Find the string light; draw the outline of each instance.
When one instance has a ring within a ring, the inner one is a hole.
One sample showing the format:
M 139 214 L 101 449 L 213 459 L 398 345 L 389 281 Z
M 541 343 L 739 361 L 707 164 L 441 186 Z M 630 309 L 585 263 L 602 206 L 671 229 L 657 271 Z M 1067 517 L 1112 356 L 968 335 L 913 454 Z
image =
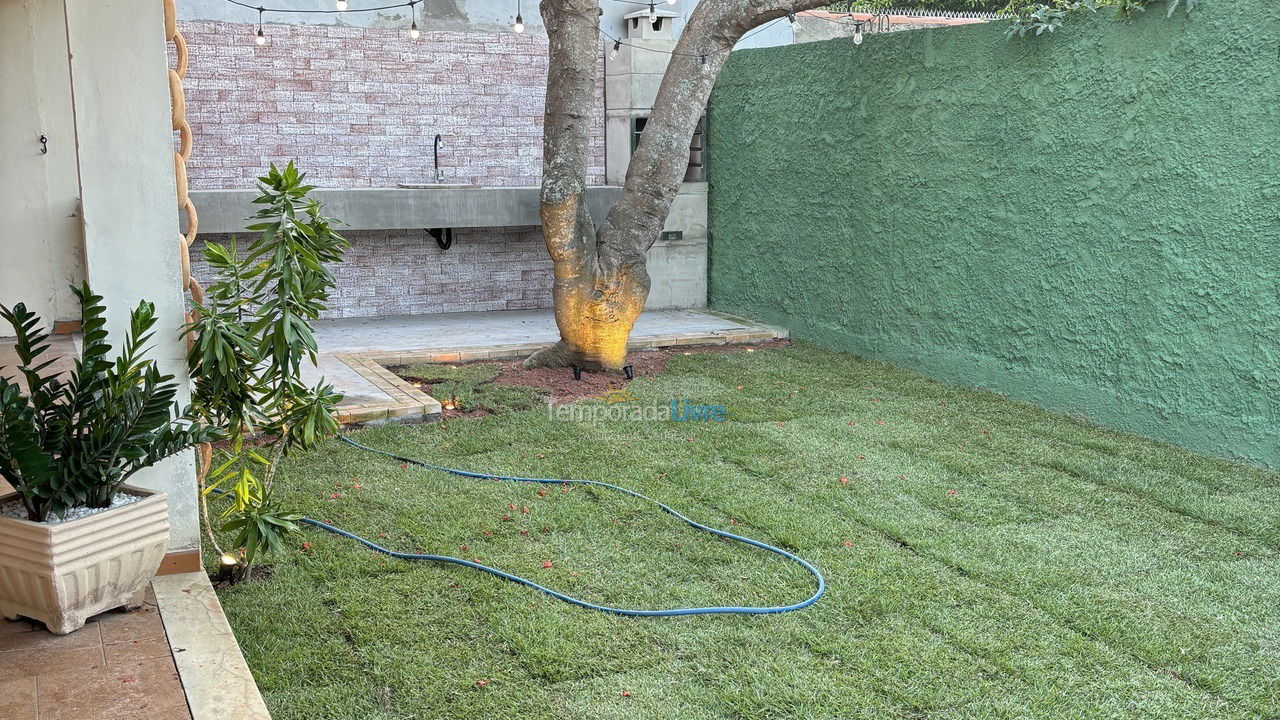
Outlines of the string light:
M 342 12 L 348 10 L 348 0 L 336 0 L 335 5 L 337 11 Z
M 644 51 L 667 55 L 698 58 L 700 63 L 705 65 L 708 55 L 716 55 L 732 51 L 732 47 L 722 48 L 709 52 L 681 52 L 662 50 L 625 42 L 619 37 L 615 37 L 600 27 L 597 19 L 596 31 L 606 39 L 614 43 L 609 58 L 614 59 L 623 45 Z M 224 0 L 230 4 L 258 11 L 258 20 L 254 43 L 260 46 L 267 44 L 263 26 L 265 12 L 287 14 L 337 14 L 345 11 L 338 9 L 315 9 L 271 8 L 256 6 L 240 0 Z M 416 40 L 422 35 L 416 24 L 416 4 L 424 0 L 409 0 L 411 1 L 363 8 L 347 8 L 347 12 L 355 13 L 374 12 L 409 7 L 413 17 L 410 28 L 410 36 Z M 867 21 L 846 22 L 815 15 L 813 16 L 839 25 L 855 25 L 854 43 L 861 44 L 863 38 L 862 27 Z M 634 0 L 612 0 L 618 2 L 649 7 L 650 21 L 656 25 L 657 17 L 656 6 L 657 0 L 638 2 Z M 519 0 L 517 0 L 517 12 L 512 30 L 521 34 L 525 28 Z M 754 29 L 740 38 L 739 43 L 763 31 L 782 19 L 779 18 Z M 676 0 L 663 0 L 667 5 L 674 5 Z M 336 7 L 347 0 L 335 0 Z
M 853 37 L 853 41 L 855 45 L 860 45 L 863 43 L 864 37 L 862 29 L 863 25 L 862 21 L 855 24 L 855 31 Z
M 266 39 L 264 34 L 262 25 L 264 8 L 259 7 L 257 8 L 258 14 L 258 24 L 255 39 L 255 43 L 259 46 L 265 45 Z

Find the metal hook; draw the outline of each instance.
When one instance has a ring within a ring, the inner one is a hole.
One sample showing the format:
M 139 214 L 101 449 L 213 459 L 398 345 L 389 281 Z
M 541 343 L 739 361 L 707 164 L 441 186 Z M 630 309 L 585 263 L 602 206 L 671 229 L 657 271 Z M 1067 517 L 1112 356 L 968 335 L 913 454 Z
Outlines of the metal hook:
M 41 154 L 44 155 L 48 153 L 48 140 L 47 135 L 41 134 L 39 138 L 39 142 L 41 143 Z

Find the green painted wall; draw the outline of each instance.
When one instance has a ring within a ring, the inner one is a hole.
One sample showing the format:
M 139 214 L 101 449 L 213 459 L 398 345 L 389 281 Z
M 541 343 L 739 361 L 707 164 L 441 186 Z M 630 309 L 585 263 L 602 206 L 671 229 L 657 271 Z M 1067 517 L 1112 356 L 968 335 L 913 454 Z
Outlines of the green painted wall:
M 1110 12 L 1074 22 L 1055 37 L 1008 43 L 997 24 L 869 36 L 861 49 L 846 40 L 734 52 L 710 101 L 711 305 L 788 326 L 796 337 L 907 366 L 939 378 L 987 388 L 1202 451 L 1280 467 L 1280 25 L 1273 0 L 1204 0 L 1191 19 L 1154 7 L 1133 23 L 1117 22 Z

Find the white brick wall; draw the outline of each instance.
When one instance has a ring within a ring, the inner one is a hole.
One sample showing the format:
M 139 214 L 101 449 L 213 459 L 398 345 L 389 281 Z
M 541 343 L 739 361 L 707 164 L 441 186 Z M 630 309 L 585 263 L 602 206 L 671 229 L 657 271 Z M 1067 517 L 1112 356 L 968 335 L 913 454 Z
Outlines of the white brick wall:
M 418 41 L 410 40 L 403 28 L 358 28 L 349 26 L 266 24 L 267 45 L 260 47 L 253 42 L 255 25 L 191 20 L 180 24 L 189 46 L 190 65 L 185 83 L 187 115 L 194 132 L 194 151 L 188 167 L 191 189 L 249 188 L 270 162 L 296 161 L 319 187 L 394 187 L 401 182 L 433 182 L 432 145 L 436 132 L 446 137 L 441 159 L 446 182 L 470 182 L 486 186 L 535 185 L 539 182 L 547 47 L 546 36 L 482 32 L 424 31 Z M 588 181 L 599 185 L 604 179 L 603 58 L 601 54 Z
M 552 267 L 539 228 L 456 228 L 451 249 L 441 250 L 434 239 L 424 231 L 359 231 L 344 233 L 351 246 L 343 261 L 331 268 L 338 282 L 324 317 L 361 317 L 470 311 L 551 308 Z M 192 249 L 192 274 L 207 286 L 212 279 L 203 257 L 203 239 L 226 243 L 226 235 L 205 235 Z

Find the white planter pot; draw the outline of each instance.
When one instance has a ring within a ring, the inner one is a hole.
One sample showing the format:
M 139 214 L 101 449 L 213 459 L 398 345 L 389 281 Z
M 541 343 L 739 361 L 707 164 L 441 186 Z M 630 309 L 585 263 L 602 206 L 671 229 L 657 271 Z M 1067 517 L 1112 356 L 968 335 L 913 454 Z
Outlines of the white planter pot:
M 170 541 L 166 494 L 125 485 L 120 491 L 144 497 L 140 501 L 67 522 L 48 524 L 0 516 L 0 614 L 11 620 L 21 616 L 42 621 L 53 634 L 64 635 L 80 628 L 90 616 L 121 606 L 140 607 L 147 586 L 159 567 Z M 7 493 L 0 501 L 15 496 Z

